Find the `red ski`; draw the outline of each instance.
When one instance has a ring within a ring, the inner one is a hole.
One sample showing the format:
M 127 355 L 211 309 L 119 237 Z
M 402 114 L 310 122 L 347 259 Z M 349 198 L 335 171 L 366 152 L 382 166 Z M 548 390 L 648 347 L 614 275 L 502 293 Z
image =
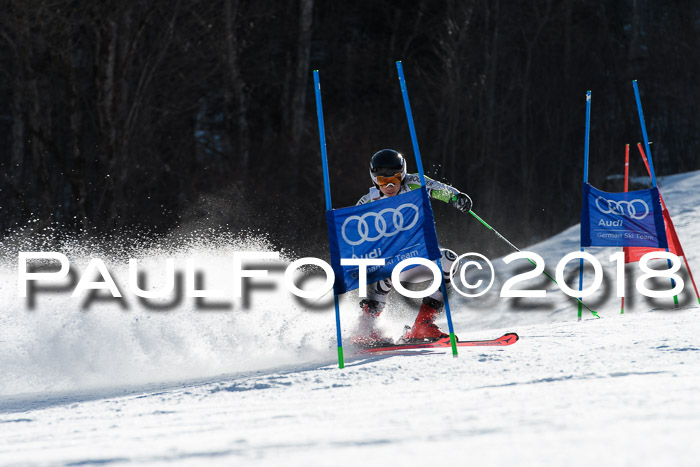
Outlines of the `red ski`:
M 402 350 L 419 349 L 446 348 L 451 347 L 450 338 L 444 338 L 433 342 L 419 343 L 410 343 L 371 347 L 362 349 L 363 352 L 382 352 Z M 519 336 L 515 333 L 507 333 L 497 339 L 489 340 L 463 341 L 457 341 L 457 347 L 474 346 L 506 346 L 511 345 L 519 340 Z

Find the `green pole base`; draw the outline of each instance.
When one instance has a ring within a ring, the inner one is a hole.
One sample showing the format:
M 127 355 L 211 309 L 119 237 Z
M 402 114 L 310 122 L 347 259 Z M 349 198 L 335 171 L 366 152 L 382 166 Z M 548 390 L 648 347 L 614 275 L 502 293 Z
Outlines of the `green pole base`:
M 339 347 L 338 348 L 338 360 L 339 368 L 342 369 L 344 368 L 344 362 L 343 347 L 341 346 Z
M 457 358 L 458 354 L 456 342 L 456 337 L 454 333 L 452 333 L 454 332 L 450 333 L 450 339 L 453 357 Z

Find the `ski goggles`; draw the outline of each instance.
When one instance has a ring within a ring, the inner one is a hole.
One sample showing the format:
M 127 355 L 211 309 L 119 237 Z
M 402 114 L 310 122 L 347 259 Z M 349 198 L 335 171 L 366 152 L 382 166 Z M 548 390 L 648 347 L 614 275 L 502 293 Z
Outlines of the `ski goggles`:
M 383 176 L 379 175 L 374 177 L 376 184 L 380 186 L 386 186 L 390 184 L 400 185 L 403 177 L 403 172 L 399 172 L 389 176 Z

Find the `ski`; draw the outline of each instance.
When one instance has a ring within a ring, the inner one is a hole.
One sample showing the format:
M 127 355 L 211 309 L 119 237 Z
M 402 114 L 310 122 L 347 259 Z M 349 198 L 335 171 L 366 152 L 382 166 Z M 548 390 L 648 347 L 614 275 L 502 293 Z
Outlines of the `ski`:
M 384 352 L 401 350 L 422 349 L 445 348 L 451 347 L 450 339 L 447 337 L 433 342 L 396 344 L 364 348 L 363 347 L 362 352 Z M 484 346 L 508 346 L 513 344 L 519 340 L 519 336 L 515 333 L 507 333 L 497 339 L 489 340 L 457 341 L 457 347 Z

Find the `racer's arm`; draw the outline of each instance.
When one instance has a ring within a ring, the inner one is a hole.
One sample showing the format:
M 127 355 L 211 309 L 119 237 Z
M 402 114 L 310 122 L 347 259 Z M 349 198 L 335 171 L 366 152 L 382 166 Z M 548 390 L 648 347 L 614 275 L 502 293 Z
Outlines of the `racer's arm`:
M 473 203 L 468 195 L 451 186 L 434 180 L 427 177 L 425 177 L 426 188 L 430 197 L 437 200 L 447 203 L 466 213 L 470 211 Z M 410 174 L 407 177 L 407 184 L 411 190 L 416 189 L 420 187 L 420 180 L 418 175 Z

